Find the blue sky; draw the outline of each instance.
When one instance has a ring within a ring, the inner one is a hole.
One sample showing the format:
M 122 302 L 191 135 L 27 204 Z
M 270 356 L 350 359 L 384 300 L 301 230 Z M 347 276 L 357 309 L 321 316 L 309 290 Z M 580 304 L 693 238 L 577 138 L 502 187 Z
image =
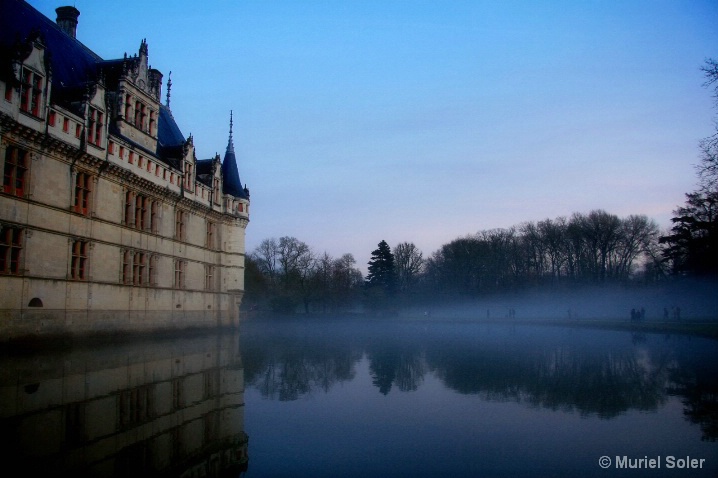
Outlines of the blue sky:
M 172 71 L 171 109 L 184 135 L 193 135 L 199 159 L 226 149 L 230 108 L 234 113 L 234 141 L 242 179 L 251 190 L 251 221 L 246 232 L 249 251 L 267 237 L 296 236 L 318 252 L 353 253 L 362 271 L 378 242 L 413 242 L 428 256 L 442 245 L 465 234 L 601 208 L 618 215 L 645 214 L 667 228 L 672 211 L 694 187 L 699 140 L 714 131 L 715 110 L 700 69 L 706 58 L 718 58 L 718 4 L 714 1 L 482 1 L 326 0 L 163 2 L 74 0 L 80 13 L 77 38 L 105 59 L 136 53 L 143 38 L 147 38 L 151 65 L 167 75 Z M 33 0 L 29 2 L 54 21 L 57 1 Z

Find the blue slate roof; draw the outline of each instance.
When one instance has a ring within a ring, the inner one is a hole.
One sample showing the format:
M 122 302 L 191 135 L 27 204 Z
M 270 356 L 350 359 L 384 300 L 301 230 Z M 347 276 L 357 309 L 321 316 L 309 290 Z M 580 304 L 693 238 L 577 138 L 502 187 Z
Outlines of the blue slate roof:
M 4 50 L 11 48 L 16 42 L 24 42 L 32 33 L 39 33 L 51 56 L 50 55 L 53 83 L 53 97 L 64 98 L 67 94 L 62 90 L 71 90 L 84 85 L 87 81 L 96 81 L 98 74 L 98 64 L 102 59 L 79 41 L 63 32 L 56 23 L 46 17 L 24 1 L 18 0 L 0 0 L 0 44 Z
M 227 148 L 222 165 L 221 170 L 223 178 L 223 193 L 231 195 L 240 198 L 249 199 L 249 191 L 242 187 L 238 171 L 238 167 L 233 145 L 231 126 L 230 128 L 230 134 Z

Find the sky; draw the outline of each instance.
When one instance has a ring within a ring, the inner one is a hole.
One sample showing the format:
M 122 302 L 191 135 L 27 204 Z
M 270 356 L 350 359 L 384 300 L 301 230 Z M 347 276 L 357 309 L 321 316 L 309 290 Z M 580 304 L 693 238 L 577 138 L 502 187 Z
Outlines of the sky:
M 672 212 L 696 186 L 700 139 L 715 132 L 716 109 L 700 68 L 708 58 L 718 58 L 718 3 L 714 0 L 531 1 L 457 0 L 442 2 L 418 0 L 217 0 L 172 2 L 72 0 L 80 13 L 77 38 L 106 60 L 137 53 L 142 39 L 148 40 L 150 65 L 172 79 L 170 107 L 184 136 L 192 135 L 199 160 L 223 154 L 228 142 L 230 109 L 233 113 L 235 146 L 241 179 L 251 192 L 250 222 L 247 229 L 248 253 L 264 239 L 294 236 L 316 251 L 337 257 L 350 252 L 363 272 L 377 243 L 413 242 L 427 257 L 451 240 L 481 231 L 601 209 L 621 217 L 642 213 L 668 229 Z M 30 4 L 54 21 L 56 8 L 71 2 L 30 0 Z

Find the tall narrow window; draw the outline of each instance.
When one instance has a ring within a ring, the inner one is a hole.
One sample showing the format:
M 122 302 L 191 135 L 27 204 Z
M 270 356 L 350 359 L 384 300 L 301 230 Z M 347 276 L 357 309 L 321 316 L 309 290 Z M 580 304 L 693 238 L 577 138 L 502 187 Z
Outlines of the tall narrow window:
M 132 284 L 132 253 L 128 250 L 123 251 L 122 266 L 122 282 L 125 284 Z
M 48 116 L 48 122 L 49 126 L 54 127 L 56 123 L 56 112 L 51 110 Z
M 135 252 L 133 259 L 133 285 L 144 285 L 146 281 L 145 274 L 145 270 L 146 266 L 145 259 L 146 259 L 145 254 L 140 252 Z
M 97 146 L 100 146 L 101 144 L 103 125 L 103 114 L 98 110 L 94 108 L 90 107 L 89 112 L 88 138 L 88 142 Z
M 73 242 L 72 246 L 71 269 L 71 278 L 75 280 L 87 280 L 88 253 L 89 245 L 87 241 L 78 240 Z
M 5 100 L 9 102 L 11 102 L 13 97 L 13 88 L 10 82 L 5 83 Z
M 141 103 L 137 100 L 135 103 L 135 109 L 134 114 L 135 112 L 134 119 L 134 125 L 139 129 L 141 129 L 141 114 L 140 107 Z
M 62 127 L 63 132 L 68 133 L 69 131 L 69 120 L 66 116 L 64 119 L 63 117 L 63 129 Z
M 125 121 L 129 121 L 130 119 L 132 108 L 131 101 L 131 97 L 128 93 L 127 95 L 125 95 L 124 116 Z
M 218 178 L 215 178 L 214 180 L 213 197 L 213 201 L 216 205 L 220 203 L 220 187 L 219 189 L 220 182 Z
M 176 239 L 181 240 L 186 240 L 186 226 L 187 214 L 183 211 L 178 209 L 176 212 L 176 220 L 175 235 Z
M 149 116 L 149 124 L 148 133 L 152 136 L 154 136 L 155 129 L 156 129 L 155 125 L 156 123 L 155 116 L 155 112 L 151 110 L 150 109 Z
M 215 270 L 214 266 L 206 264 L 205 267 L 205 289 L 210 291 L 215 289 L 214 274 Z
M 195 190 L 192 186 L 192 165 L 189 163 L 185 163 L 185 186 L 186 190 L 191 191 Z
M 3 227 L 0 231 L 0 274 L 7 274 L 20 275 L 20 262 L 22 250 L 22 229 L 13 227 Z
M 31 114 L 35 116 L 39 116 L 41 103 L 43 84 L 43 77 L 27 68 L 23 68 L 22 73 L 20 94 L 21 102 L 20 106 L 21 110 Z
M 3 192 L 9 194 L 20 197 L 25 196 L 27 171 L 29 166 L 29 152 L 13 146 L 9 146 L 6 151 L 5 158 L 3 186 Z
M 208 248 L 213 249 L 215 248 L 216 240 L 216 223 L 209 221 L 207 221 L 206 226 L 206 242 L 205 246 Z
M 124 221 L 125 225 L 130 226 L 134 225 L 134 193 L 131 191 L 127 191 L 125 195 Z
M 175 271 L 174 288 L 185 288 L 185 271 L 186 265 L 185 261 L 179 260 L 175 260 Z
M 135 218 L 134 227 L 144 231 L 147 220 L 147 208 L 146 208 L 148 200 L 145 196 L 139 195 L 135 195 Z
M 74 201 L 74 211 L 84 215 L 88 214 L 90 205 L 92 181 L 92 176 L 83 172 L 77 172 L 76 179 Z

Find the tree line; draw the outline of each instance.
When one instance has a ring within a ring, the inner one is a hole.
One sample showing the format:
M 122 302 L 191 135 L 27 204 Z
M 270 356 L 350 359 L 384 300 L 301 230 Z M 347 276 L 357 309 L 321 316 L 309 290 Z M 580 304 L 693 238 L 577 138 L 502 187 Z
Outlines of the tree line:
M 316 253 L 309 245 L 294 237 L 268 238 L 246 256 L 246 292 L 245 307 L 281 313 L 298 311 L 334 313 L 359 309 L 384 311 L 436 299 L 470 298 L 533 287 L 585 284 L 624 283 L 638 279 L 645 282 L 664 280 L 672 276 L 718 277 L 718 120 L 715 133 L 700 142 L 700 161 L 697 166 L 698 184 L 696 190 L 686 194 L 686 203 L 673 211 L 671 230 L 662 232 L 654 221 L 643 215 L 632 215 L 622 218 L 600 209 L 536 222 L 526 222 L 510 228 L 485 230 L 452 240 L 426 257 L 412 242 L 401 242 L 392 248 L 382 239 L 371 255 L 366 278 L 361 274 L 351 253 L 335 258 L 326 253 Z M 714 88 L 715 107 L 718 107 L 718 62 L 708 59 L 703 69 L 706 79 L 705 86 Z

